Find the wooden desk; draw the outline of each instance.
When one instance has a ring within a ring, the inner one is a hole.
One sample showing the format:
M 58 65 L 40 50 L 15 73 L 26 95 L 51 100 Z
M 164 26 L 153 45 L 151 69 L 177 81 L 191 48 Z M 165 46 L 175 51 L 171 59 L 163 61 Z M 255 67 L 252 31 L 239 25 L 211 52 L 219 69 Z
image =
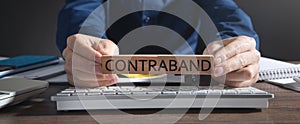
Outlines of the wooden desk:
M 198 119 L 199 113 L 199 109 L 193 109 L 188 111 L 177 123 L 223 123 L 290 123 L 300 123 L 300 93 L 284 89 L 265 83 L 259 83 L 254 86 L 275 94 L 275 98 L 270 101 L 268 109 L 263 109 L 259 110 L 255 109 L 216 109 L 205 119 L 201 121 Z M 5 108 L 0 110 L 0 124 L 33 124 L 37 123 L 64 124 L 75 124 L 80 123 L 90 124 L 98 123 L 85 111 L 77 111 L 61 112 L 57 112 L 55 102 L 50 102 L 50 96 L 63 89 L 68 87 L 68 85 L 59 85 L 51 85 L 47 91 L 39 96 L 23 103 L 18 105 Z M 176 112 L 176 110 L 170 110 L 170 112 L 165 114 L 155 115 L 146 115 L 157 111 L 158 110 L 127 110 L 126 112 L 134 114 L 140 116 L 133 118 L 134 117 L 122 114 L 116 114 L 111 110 L 106 110 L 104 111 L 97 112 L 97 116 L 108 118 L 113 123 L 131 121 L 135 123 L 143 123 L 143 120 L 149 119 L 154 121 L 159 116 L 164 116 L 173 117 L 179 116 Z M 137 118 L 140 120 L 135 120 Z

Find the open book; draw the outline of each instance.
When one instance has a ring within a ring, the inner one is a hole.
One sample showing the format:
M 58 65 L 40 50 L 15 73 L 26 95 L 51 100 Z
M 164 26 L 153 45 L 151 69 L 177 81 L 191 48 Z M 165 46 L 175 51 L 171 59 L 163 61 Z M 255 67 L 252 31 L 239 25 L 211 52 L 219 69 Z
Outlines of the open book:
M 259 80 L 273 80 L 278 79 L 295 78 L 300 77 L 300 65 L 293 64 L 277 60 L 263 57 L 261 57 L 260 64 Z

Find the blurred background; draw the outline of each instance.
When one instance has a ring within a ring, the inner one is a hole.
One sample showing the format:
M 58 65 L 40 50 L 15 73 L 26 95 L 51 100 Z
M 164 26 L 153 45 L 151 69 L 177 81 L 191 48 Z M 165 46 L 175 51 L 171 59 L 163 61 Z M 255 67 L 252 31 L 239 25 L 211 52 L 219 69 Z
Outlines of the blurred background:
M 64 0 L 6 0 L 1 3 L 0 8 L 1 17 L 0 21 L 1 27 L 0 56 L 5 56 L 10 57 L 24 54 L 45 55 L 60 55 L 56 47 L 55 42 L 56 28 L 57 14 L 64 4 Z M 283 60 L 300 60 L 300 40 L 298 39 L 300 27 L 300 0 L 235 0 L 242 9 L 251 16 L 254 26 L 260 37 L 261 42 L 260 47 L 263 56 L 265 56 Z

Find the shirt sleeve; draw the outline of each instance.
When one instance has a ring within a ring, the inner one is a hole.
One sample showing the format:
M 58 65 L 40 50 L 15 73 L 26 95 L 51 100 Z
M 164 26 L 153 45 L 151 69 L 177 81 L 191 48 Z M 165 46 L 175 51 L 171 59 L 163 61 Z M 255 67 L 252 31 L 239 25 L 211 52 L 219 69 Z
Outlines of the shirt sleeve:
M 78 33 L 82 25 L 85 20 L 97 7 L 103 3 L 103 0 L 67 0 L 65 1 L 65 5 L 63 8 L 60 12 L 58 16 L 57 26 L 56 43 L 58 48 L 61 52 L 65 49 L 66 45 L 66 40 L 68 36 Z
M 242 10 L 239 8 L 233 0 L 199 0 L 200 2 L 199 6 L 200 5 L 207 13 L 213 21 L 217 28 L 219 32 L 219 34 L 223 39 L 231 37 L 240 36 L 247 36 L 252 37 L 256 40 L 257 46 L 256 44 L 256 49 L 259 49 L 259 39 L 257 34 L 254 30 L 250 17 Z

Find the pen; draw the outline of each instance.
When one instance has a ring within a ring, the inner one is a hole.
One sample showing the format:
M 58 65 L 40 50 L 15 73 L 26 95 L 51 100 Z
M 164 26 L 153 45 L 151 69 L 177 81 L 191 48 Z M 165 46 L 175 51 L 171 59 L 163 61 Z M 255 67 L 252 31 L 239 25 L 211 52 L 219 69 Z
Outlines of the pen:
M 295 81 L 300 83 L 300 78 L 294 78 Z

